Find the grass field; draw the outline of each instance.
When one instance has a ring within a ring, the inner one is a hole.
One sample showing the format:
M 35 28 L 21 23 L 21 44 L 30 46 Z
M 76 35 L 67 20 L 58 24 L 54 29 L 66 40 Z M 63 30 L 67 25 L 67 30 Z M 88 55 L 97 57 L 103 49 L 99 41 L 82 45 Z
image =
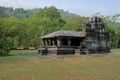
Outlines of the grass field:
M 12 51 L 10 54 L 14 55 L 12 56 L 0 57 L 0 80 L 120 80 L 120 54 L 112 54 L 97 56 L 86 55 L 67 58 L 53 59 L 41 59 L 37 57 L 27 56 L 19 56 L 18 53 L 21 54 L 27 53 L 26 54 L 32 53 L 36 53 L 36 51 L 29 51 L 25 50 L 27 51 Z

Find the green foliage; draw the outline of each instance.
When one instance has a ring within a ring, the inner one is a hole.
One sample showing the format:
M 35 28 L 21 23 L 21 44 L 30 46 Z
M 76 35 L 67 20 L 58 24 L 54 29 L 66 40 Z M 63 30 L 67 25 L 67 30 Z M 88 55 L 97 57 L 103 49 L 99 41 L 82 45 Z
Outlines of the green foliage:
M 10 8 L 1 7 L 0 5 L 0 16 L 1 18 L 6 17 L 8 17 L 12 15 L 13 8 L 10 7 Z
M 31 10 L 25 10 L 22 8 L 18 8 L 14 9 L 11 7 L 4 7 L 0 6 L 0 18 L 11 17 L 15 17 L 17 19 L 22 19 L 31 17 L 37 9 Z
M 3 28 L 1 26 L 0 29 L 0 55 L 7 55 L 9 51 L 10 46 L 9 37 L 6 36 L 6 33 L 5 33 Z
M 119 23 L 120 14 L 116 14 L 116 15 L 109 17 L 105 17 L 104 20 L 105 25 L 107 28 L 107 30 L 110 34 L 110 38 L 111 48 L 120 48 L 120 21 Z
M 7 40 L 2 38 L 1 40 L 0 38 L 0 55 L 4 55 L 8 53 L 9 45 L 8 46 L 8 41 Z
M 42 9 L 41 9 L 37 12 L 35 16 L 42 18 L 48 18 L 52 20 L 61 18 L 61 16 L 57 9 L 53 6 L 49 7 L 46 7 Z
M 65 21 L 61 19 L 61 16 L 57 9 L 53 6 L 52 6 L 48 8 L 46 7 L 44 8 L 39 10 L 39 11 L 36 12 L 35 16 L 35 18 L 36 16 L 39 21 L 41 26 L 45 28 L 47 32 L 48 33 L 52 32 L 56 30 L 58 29 L 56 28 L 62 27 L 65 23 Z
M 7 40 L 1 40 L 1 46 L 6 48 L 5 43 L 10 45 L 9 46 L 10 48 L 25 47 L 37 47 L 39 46 L 41 41 L 40 42 L 40 37 L 51 32 L 58 30 L 65 24 L 65 21 L 61 19 L 61 15 L 60 14 L 56 8 L 52 6 L 53 7 L 50 7 L 46 8 L 48 7 L 41 9 L 34 9 L 33 11 L 31 10 L 25 10 L 21 8 L 18 8 L 12 11 L 13 15 L 9 17 L 8 16 L 0 18 L 0 35 L 5 37 L 1 37 L 1 39 L 5 38 Z M 27 17 L 21 16 L 25 14 L 27 16 L 28 16 L 27 13 L 28 11 L 32 13 L 31 14 L 30 17 Z M 10 8 L 8 8 L 6 8 L 2 10 L 7 11 L 5 10 Z M 33 14 L 34 13 L 36 14 Z
M 78 31 L 82 30 L 83 24 L 89 19 L 86 17 L 80 17 L 80 16 L 76 18 L 70 18 L 66 19 L 66 27 L 67 25 L 69 29 Z

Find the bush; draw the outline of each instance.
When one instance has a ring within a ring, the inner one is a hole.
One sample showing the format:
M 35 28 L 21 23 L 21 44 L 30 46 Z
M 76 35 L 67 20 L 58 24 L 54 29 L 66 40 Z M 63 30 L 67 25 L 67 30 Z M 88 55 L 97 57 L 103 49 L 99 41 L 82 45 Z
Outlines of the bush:
M 10 48 L 9 50 L 10 45 L 9 41 L 5 38 L 1 38 L 0 41 L 0 55 L 8 55 L 8 54 L 10 50 Z

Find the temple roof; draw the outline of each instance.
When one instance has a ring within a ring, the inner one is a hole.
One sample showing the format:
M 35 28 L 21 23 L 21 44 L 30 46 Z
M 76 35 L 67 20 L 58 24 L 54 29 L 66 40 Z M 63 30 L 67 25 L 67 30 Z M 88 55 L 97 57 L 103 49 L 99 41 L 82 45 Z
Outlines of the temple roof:
M 42 37 L 41 38 L 43 39 L 48 38 L 61 37 L 85 37 L 86 35 L 86 33 L 82 31 L 79 32 L 66 30 L 60 30 L 49 34 Z

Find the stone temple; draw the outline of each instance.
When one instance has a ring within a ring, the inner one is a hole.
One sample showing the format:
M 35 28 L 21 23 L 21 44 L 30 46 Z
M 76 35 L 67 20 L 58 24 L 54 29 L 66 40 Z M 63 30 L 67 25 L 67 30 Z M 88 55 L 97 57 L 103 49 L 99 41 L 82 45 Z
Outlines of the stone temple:
M 94 17 L 89 20 L 91 21 L 89 21 L 83 25 L 83 27 L 82 31 L 77 31 L 79 32 L 75 31 L 65 30 L 60 30 L 47 35 L 41 37 L 43 42 L 43 44 L 38 50 L 39 54 L 43 55 L 46 54 L 75 54 L 75 53 L 82 54 L 100 53 L 106 53 L 110 51 L 109 43 L 110 39 L 109 34 L 106 30 L 105 25 L 103 23 L 101 18 L 97 17 Z

